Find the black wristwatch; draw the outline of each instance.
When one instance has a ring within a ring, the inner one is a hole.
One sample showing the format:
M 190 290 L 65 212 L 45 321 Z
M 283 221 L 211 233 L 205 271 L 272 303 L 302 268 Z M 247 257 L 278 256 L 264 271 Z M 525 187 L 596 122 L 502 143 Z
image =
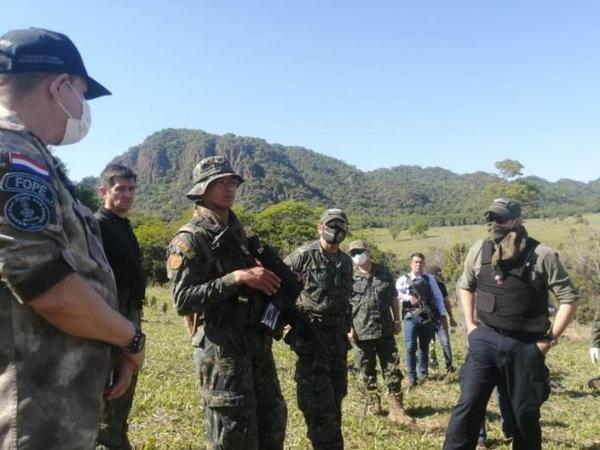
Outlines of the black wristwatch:
M 134 324 L 136 331 L 134 336 L 130 342 L 127 346 L 121 347 L 121 350 L 128 353 L 139 353 L 144 349 L 145 345 L 145 340 L 146 336 L 141 330 L 138 325 Z

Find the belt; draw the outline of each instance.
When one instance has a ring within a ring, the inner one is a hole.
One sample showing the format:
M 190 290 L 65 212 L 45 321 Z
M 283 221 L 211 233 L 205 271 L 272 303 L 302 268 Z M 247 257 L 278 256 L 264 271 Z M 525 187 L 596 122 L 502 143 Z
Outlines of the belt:
M 536 342 L 543 339 L 545 337 L 545 333 L 537 333 L 520 331 L 505 329 L 497 327 L 491 326 L 482 322 L 481 321 L 481 325 L 501 335 L 509 337 L 518 340 L 533 342 Z

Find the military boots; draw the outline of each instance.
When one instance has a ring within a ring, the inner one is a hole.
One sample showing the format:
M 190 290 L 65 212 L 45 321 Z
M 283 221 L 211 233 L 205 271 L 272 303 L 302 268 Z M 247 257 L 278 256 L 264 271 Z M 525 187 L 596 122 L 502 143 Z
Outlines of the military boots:
M 401 391 L 396 393 L 391 393 L 389 397 L 389 403 L 390 409 L 388 417 L 389 420 L 397 424 L 412 426 L 416 424 L 415 420 L 407 414 L 403 406 L 403 397 Z
M 375 391 L 374 393 L 369 393 L 367 402 L 367 408 L 368 412 L 374 415 L 382 415 L 383 412 L 380 395 Z

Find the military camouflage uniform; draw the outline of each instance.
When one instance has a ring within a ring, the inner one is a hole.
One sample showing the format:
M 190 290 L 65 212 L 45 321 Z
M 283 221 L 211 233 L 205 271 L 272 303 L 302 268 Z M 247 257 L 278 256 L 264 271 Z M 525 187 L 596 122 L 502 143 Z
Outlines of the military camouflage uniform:
M 395 281 L 387 269 L 379 264 L 372 263 L 371 273 L 362 272 L 355 266 L 353 280 L 353 291 L 350 300 L 352 306 L 353 326 L 357 335 L 356 348 L 356 359 L 359 364 L 362 377 L 368 391 L 377 391 L 376 368 L 376 357 L 378 357 L 387 386 L 390 393 L 400 392 L 402 377 L 399 364 L 399 356 L 394 336 L 394 323 L 391 310 L 393 301 L 396 297 Z
M 103 298 L 113 307 L 117 307 L 116 288 L 113 276 L 101 246 L 98 225 L 90 210 L 76 199 L 73 186 L 63 173 L 58 163 L 39 140 L 27 131 L 19 118 L 0 108 L 0 268 L 2 279 L 0 291 L 0 405 L 0 449 L 90 449 L 94 447 L 101 410 L 103 388 L 107 376 L 110 346 L 101 342 L 78 338 L 64 334 L 33 311 L 27 303 L 75 271 Z
M 202 324 L 194 335 L 195 357 L 207 424 L 207 437 L 210 449 L 231 449 L 266 450 L 283 448 L 287 415 L 287 409 L 280 388 L 271 348 L 272 340 L 258 326 L 263 308 L 260 295 L 247 295 L 235 282 L 234 271 L 248 266 L 239 255 L 225 248 L 210 249 L 215 237 L 224 227 L 217 215 L 209 209 L 196 205 L 195 216 L 190 222 L 179 230 L 169 245 L 167 267 L 169 277 L 173 284 L 173 297 L 176 310 L 181 315 L 200 314 Z M 231 211 L 228 225 L 244 244 L 246 240 L 241 224 Z
M 352 263 L 350 257 L 341 251 L 333 254 L 324 252 L 318 240 L 294 251 L 285 260 L 292 270 L 301 274 L 304 282 L 304 288 L 298 300 L 298 306 L 310 325 L 308 339 L 295 332 L 294 338 L 286 338 L 297 355 L 296 374 L 298 406 L 303 413 L 307 424 L 308 434 L 314 449 L 343 449 L 343 440 L 341 431 L 342 401 L 347 392 L 347 353 L 349 349 L 347 334 L 350 328 L 350 307 L 349 298 L 352 288 Z

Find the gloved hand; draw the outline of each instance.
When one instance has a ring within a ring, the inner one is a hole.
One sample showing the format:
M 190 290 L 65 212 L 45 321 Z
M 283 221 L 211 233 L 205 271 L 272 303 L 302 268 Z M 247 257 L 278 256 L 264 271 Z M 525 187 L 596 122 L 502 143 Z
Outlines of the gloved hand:
M 597 364 L 600 358 L 600 349 L 597 347 L 591 347 L 589 351 L 590 358 L 593 364 Z

